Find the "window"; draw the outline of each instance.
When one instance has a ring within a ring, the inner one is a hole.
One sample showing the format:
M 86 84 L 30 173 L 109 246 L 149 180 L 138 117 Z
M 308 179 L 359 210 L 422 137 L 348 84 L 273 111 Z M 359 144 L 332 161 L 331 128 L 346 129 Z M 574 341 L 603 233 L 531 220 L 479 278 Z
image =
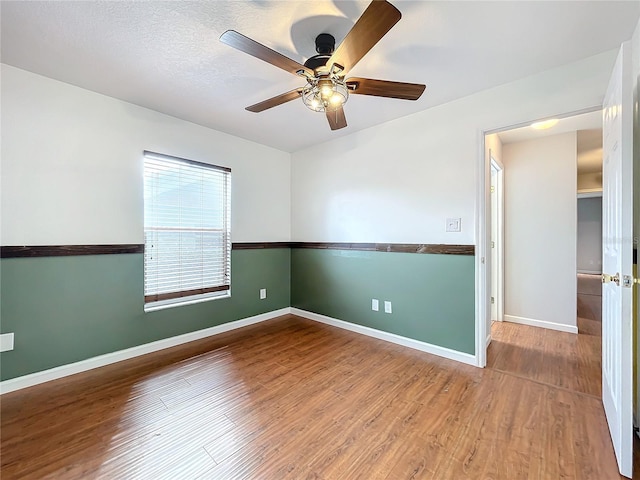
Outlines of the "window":
M 144 297 L 146 310 L 164 306 L 230 295 L 230 253 L 231 249 L 230 228 L 230 169 L 145 151 L 144 156 Z

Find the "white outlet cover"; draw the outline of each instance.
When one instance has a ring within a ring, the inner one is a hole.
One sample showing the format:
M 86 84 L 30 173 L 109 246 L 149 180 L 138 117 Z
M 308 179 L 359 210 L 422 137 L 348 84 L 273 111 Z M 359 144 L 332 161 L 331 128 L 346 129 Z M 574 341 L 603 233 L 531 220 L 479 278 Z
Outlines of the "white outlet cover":
M 0 352 L 10 351 L 14 349 L 14 333 L 6 333 L 0 335 Z
M 262 288 L 264 289 L 260 289 L 260 299 L 266 299 L 267 297 L 267 292 L 266 288 Z
M 389 301 L 385 301 L 384 304 L 385 313 L 392 313 L 392 303 Z
M 447 218 L 446 221 L 446 232 L 461 232 L 461 218 Z
M 379 311 L 379 300 L 377 299 L 372 299 L 371 306 L 372 310 L 375 311 Z

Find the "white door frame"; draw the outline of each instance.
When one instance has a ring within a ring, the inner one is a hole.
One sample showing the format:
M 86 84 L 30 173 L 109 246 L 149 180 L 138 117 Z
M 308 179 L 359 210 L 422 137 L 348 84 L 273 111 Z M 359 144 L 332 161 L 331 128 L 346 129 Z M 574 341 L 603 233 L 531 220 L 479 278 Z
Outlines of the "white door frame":
M 487 342 L 488 333 L 487 328 L 491 313 L 490 304 L 491 281 L 490 276 L 490 233 L 491 229 L 490 168 L 490 159 L 486 154 L 485 139 L 488 135 L 526 126 L 536 122 L 555 118 L 559 119 L 602 110 L 602 105 L 595 105 L 580 110 L 558 114 L 551 112 L 546 116 L 533 119 L 529 121 L 502 127 L 478 131 L 478 156 L 477 167 L 476 226 L 475 278 L 476 288 L 476 328 L 475 337 L 476 365 L 482 368 L 486 366 Z
M 502 162 L 493 156 L 490 149 L 489 155 L 490 159 L 490 164 L 497 170 L 496 179 L 496 203 L 497 207 L 495 212 L 497 226 L 497 236 L 494 248 L 490 250 L 490 255 L 489 264 L 493 267 L 493 257 L 495 256 L 497 260 L 496 265 L 496 283 L 496 295 L 494 299 L 496 310 L 496 321 L 504 321 L 504 166 Z

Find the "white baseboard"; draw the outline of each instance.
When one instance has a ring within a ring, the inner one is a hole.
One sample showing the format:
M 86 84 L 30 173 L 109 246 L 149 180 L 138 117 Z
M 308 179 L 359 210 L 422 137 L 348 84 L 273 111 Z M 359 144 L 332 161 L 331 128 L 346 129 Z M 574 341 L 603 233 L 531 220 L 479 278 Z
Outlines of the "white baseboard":
M 558 323 L 522 317 L 509 315 L 504 315 L 504 321 L 521 324 L 537 327 L 555 330 L 565 332 L 577 334 L 578 330 L 577 326 L 571 325 L 560 324 Z
M 472 355 L 409 338 L 341 320 L 292 307 L 291 313 L 298 316 L 368 336 L 425 352 L 470 365 L 477 366 L 476 356 Z
M 291 313 L 291 307 L 281 309 L 196 331 L 121 350 L 65 365 L 11 379 L 0 382 L 0 395 L 71 375 L 150 353 L 219 334 L 268 320 L 280 316 Z
M 418 350 L 463 363 L 476 366 L 476 356 L 390 333 L 336 319 L 322 315 L 295 308 L 286 307 L 281 309 L 212 327 L 164 339 L 53 368 L 0 382 L 0 395 L 79 373 L 175 346 L 212 336 L 261 322 L 287 314 L 294 314 L 312 320 Z
M 488 347 L 490 344 L 492 340 L 491 334 L 488 334 L 486 338 L 486 346 Z

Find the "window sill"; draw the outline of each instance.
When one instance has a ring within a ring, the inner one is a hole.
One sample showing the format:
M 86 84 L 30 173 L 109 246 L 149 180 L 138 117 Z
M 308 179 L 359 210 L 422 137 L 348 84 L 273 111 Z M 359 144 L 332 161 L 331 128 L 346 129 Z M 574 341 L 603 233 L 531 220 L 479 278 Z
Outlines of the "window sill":
M 144 306 L 144 311 L 145 313 L 177 307 L 196 304 L 219 299 L 231 298 L 231 290 L 227 290 L 222 292 L 217 292 L 174 299 L 147 303 Z

